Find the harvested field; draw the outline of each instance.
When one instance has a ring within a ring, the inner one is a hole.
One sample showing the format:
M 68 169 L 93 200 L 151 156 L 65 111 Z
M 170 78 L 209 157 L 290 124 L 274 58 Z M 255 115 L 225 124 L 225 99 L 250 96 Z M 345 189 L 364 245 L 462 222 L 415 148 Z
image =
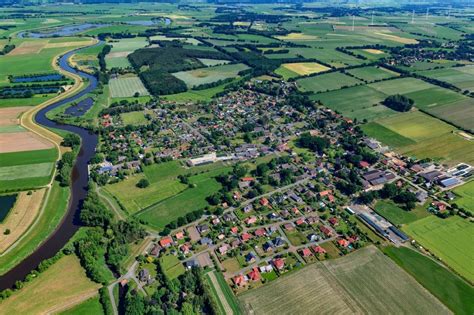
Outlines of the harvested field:
M 384 39 L 385 39 L 399 43 L 406 44 L 417 44 L 418 42 L 418 41 L 414 39 L 406 38 L 390 34 L 388 34 L 380 32 L 375 32 L 372 34 L 378 35 Z
M 246 313 L 263 314 L 313 314 L 316 306 L 319 314 L 360 314 L 364 313 L 375 314 L 387 313 L 394 314 L 448 314 L 449 310 L 393 262 L 385 256 L 374 247 L 368 247 L 342 258 L 309 265 L 301 270 L 272 282 L 265 286 L 242 294 L 240 298 Z
M 7 55 L 11 56 L 22 55 L 31 54 L 35 54 L 40 53 L 43 48 L 47 45 L 47 41 L 41 40 L 37 40 L 33 41 L 27 41 L 23 42 L 16 48 Z
M 0 303 L 1 314 L 47 314 L 57 312 L 69 308 L 86 300 L 97 294 L 97 291 L 100 285 L 93 282 L 87 278 L 85 272 L 82 268 L 76 255 L 69 255 L 60 259 L 47 270 L 30 283 L 26 284 L 25 287 Z M 33 298 L 40 296 L 42 298 Z
M 290 33 L 284 36 L 276 36 L 276 38 L 277 38 L 284 41 L 311 41 L 316 40 L 320 37 L 314 35 L 310 35 L 302 33 Z
M 384 52 L 380 50 L 374 49 L 363 49 L 364 51 L 369 53 L 372 54 L 378 55 L 379 54 L 384 54 Z
M 3 253 L 7 249 L 23 235 L 35 220 L 41 208 L 42 202 L 46 189 L 42 189 L 34 191 L 30 195 L 26 192 L 20 192 L 14 207 L 4 222 L 0 224 L 0 231 L 3 231 L 8 228 L 11 232 L 8 236 L 3 233 L 0 234 L 0 253 Z
M 91 40 L 89 43 L 84 41 L 77 41 L 75 42 L 63 42 L 51 43 L 45 44 L 47 45 L 43 48 L 62 48 L 80 46 L 89 45 L 93 43 Z
M 12 125 L 18 125 L 19 121 L 19 116 L 24 112 L 30 108 L 31 107 L 22 106 L 18 106 L 20 107 L 10 107 L 0 108 L 0 127 Z
M 133 51 L 122 51 L 118 52 L 112 52 L 108 54 L 107 53 L 106 59 L 112 58 L 127 57 Z
M 330 68 L 315 62 L 304 62 L 300 63 L 291 63 L 283 64 L 282 66 L 300 75 L 306 75 L 314 73 L 318 73 L 320 72 L 329 70 Z
M 47 140 L 43 138 L 32 132 L 28 131 L 29 132 L 20 132 L 4 133 L 0 133 L 0 153 L 15 152 L 37 150 L 52 148 L 53 144 Z

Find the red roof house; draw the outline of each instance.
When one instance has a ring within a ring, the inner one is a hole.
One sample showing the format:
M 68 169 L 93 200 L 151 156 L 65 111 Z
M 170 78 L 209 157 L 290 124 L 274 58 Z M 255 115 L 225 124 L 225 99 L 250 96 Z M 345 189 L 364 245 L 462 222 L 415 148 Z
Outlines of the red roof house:
M 233 282 L 238 286 L 244 286 L 247 282 L 247 280 L 244 275 L 240 274 L 241 275 L 238 275 L 233 278 Z
M 303 248 L 301 251 L 301 253 L 303 257 L 307 257 L 312 256 L 312 255 L 311 251 L 307 248 Z
M 335 217 L 331 217 L 328 221 L 331 225 L 335 226 L 338 225 L 338 219 Z
M 324 226 L 320 226 L 321 233 L 322 231 L 325 235 L 329 237 L 330 236 L 332 236 L 332 232 L 328 227 Z
M 260 228 L 260 229 L 255 230 L 254 234 L 256 235 L 254 236 L 261 237 L 266 235 L 266 232 L 264 228 Z
M 269 204 L 269 202 L 267 198 L 261 198 L 260 200 L 260 204 L 263 206 L 268 206 Z
M 325 254 L 326 252 L 326 250 L 320 246 L 312 246 L 312 250 L 317 254 Z
M 241 240 L 245 242 L 246 241 L 250 240 L 252 237 L 252 235 L 248 233 L 243 233 L 241 236 Z
M 184 239 L 184 233 L 181 231 L 175 234 L 175 238 L 179 240 Z
M 235 226 L 230 229 L 230 230 L 233 234 L 237 234 L 238 232 L 238 227 Z
M 284 268 L 284 264 L 285 264 L 283 259 L 281 258 L 277 258 L 273 260 L 272 263 L 275 267 L 276 269 L 280 270 Z
M 245 223 L 249 225 L 249 224 L 253 224 L 257 222 L 257 218 L 254 216 L 253 216 L 246 218 L 244 221 Z
M 258 267 L 254 267 L 250 272 L 249 271 L 248 278 L 253 281 L 259 281 L 261 277 L 259 272 Z
M 348 240 L 344 239 L 340 239 L 336 241 L 338 242 L 337 243 L 341 246 L 343 247 L 347 247 L 351 244 L 350 243 Z
M 169 236 L 165 236 L 167 237 L 163 237 L 159 242 L 162 247 L 168 247 L 172 245 L 173 241 L 171 237 Z

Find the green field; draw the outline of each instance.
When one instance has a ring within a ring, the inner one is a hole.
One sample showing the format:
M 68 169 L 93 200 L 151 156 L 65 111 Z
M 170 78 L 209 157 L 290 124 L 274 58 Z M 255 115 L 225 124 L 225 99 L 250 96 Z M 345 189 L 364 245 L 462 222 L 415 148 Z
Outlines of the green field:
M 378 124 L 370 124 L 363 127 L 364 131 L 370 136 L 392 146 L 401 153 L 418 158 L 430 158 L 443 161 L 449 164 L 453 164 L 459 162 L 474 162 L 474 143 L 463 138 L 455 133 L 455 128 L 439 120 L 418 111 L 412 111 L 410 112 L 396 114 L 386 118 L 382 118 L 375 121 Z M 407 143 L 412 140 L 415 143 Z
M 413 78 L 400 78 L 397 79 L 379 82 L 369 84 L 368 86 L 376 90 L 385 94 L 385 95 L 406 94 L 414 92 L 428 89 L 434 86 L 421 80 Z
M 369 82 L 371 82 L 386 79 L 395 77 L 399 75 L 399 74 L 390 70 L 380 67 L 368 66 L 370 67 L 366 67 L 351 69 L 346 72 L 348 72 L 353 75 L 357 78 L 364 81 Z
M 47 163 L 32 164 L 13 166 L 0 167 L 0 191 L 25 189 L 39 187 L 47 185 L 50 181 L 54 168 L 54 164 L 49 162 L 45 162 Z
M 120 114 L 120 116 L 124 125 L 142 125 L 147 124 L 148 120 L 146 119 L 145 114 L 144 112 L 127 112 L 129 113 L 124 113 Z
M 465 66 L 463 67 L 457 67 L 441 69 L 437 69 L 419 72 L 419 74 L 427 77 L 432 78 L 452 84 L 463 90 L 467 90 L 474 91 L 474 66 Z
M 60 314 L 65 315 L 100 315 L 104 314 L 103 308 L 101 304 L 100 303 L 98 295 L 97 297 L 92 298 L 85 301 L 77 305 L 72 308 L 60 313 Z
M 240 306 L 235 296 L 221 273 L 216 271 L 211 271 L 205 275 L 207 280 L 210 287 L 215 300 L 216 300 L 223 315 L 224 314 L 232 314 L 237 315 L 241 314 Z
M 159 262 L 164 274 L 171 280 L 176 278 L 185 272 L 185 269 L 183 265 L 178 259 L 176 256 L 170 255 L 166 255 L 159 258 Z
M 246 311 L 258 314 L 302 314 L 317 307 L 318 313 L 345 314 L 363 313 L 376 314 L 409 314 L 448 313 L 446 308 L 399 267 L 374 247 L 368 247 L 342 258 L 327 260 L 322 263 L 311 264 L 300 270 L 278 279 L 260 288 L 245 292 L 239 298 Z
M 456 314 L 467 315 L 474 313 L 474 301 L 471 297 L 474 296 L 474 288 L 470 285 L 444 267 L 440 265 L 431 259 L 420 254 L 415 251 L 408 248 L 402 247 L 397 248 L 393 247 L 385 247 L 384 252 L 406 271 L 410 274 L 424 287 L 428 290 Z
M 339 89 L 345 86 L 352 86 L 361 83 L 361 81 L 352 77 L 351 77 L 339 72 L 332 72 L 334 73 L 322 74 L 317 76 L 300 79 L 296 81 L 299 89 L 304 92 L 311 92 L 315 93 L 322 92 Z
M 386 201 L 382 200 L 377 202 L 375 206 L 375 211 L 393 224 L 398 225 L 410 223 L 430 215 L 428 211 L 422 206 L 416 208 L 410 211 L 405 210 L 401 208 L 391 201 Z
M 224 80 L 229 78 L 233 78 L 237 76 L 239 72 L 248 69 L 247 65 L 241 64 L 229 64 L 225 65 L 203 68 L 197 69 L 196 70 L 184 71 L 173 73 L 175 77 L 185 82 L 188 87 L 190 88 L 204 84 L 216 82 L 220 80 Z
M 403 227 L 404 231 L 423 246 L 438 257 L 457 272 L 470 281 L 474 283 L 474 269 L 471 267 L 474 260 L 474 244 L 472 241 L 472 235 L 474 235 L 474 225 L 467 220 L 456 216 L 444 220 L 434 216 L 430 216 L 409 224 Z
M 454 189 L 453 192 L 460 197 L 454 200 L 454 202 L 459 206 L 472 213 L 474 213 L 474 181 L 472 181 L 468 183 Z
M 9 153 L 4 153 L 0 154 L 0 164 L 2 167 L 7 166 L 23 165 L 50 162 L 52 162 L 56 160 L 58 156 L 57 151 L 54 147 L 53 149 L 38 150 L 32 151 L 15 152 Z
M 146 89 L 140 79 L 141 78 L 135 77 L 122 77 L 111 79 L 109 82 L 110 93 L 111 97 L 131 97 L 135 95 L 135 93 L 139 93 L 140 96 L 144 96 L 149 95 L 148 91 Z

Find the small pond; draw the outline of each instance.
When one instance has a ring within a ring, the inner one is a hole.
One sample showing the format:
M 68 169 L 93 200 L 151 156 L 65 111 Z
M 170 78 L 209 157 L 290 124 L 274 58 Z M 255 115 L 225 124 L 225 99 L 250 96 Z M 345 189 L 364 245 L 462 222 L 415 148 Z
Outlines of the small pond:
M 12 95 L 23 94 L 26 92 L 31 91 L 33 95 L 34 94 L 43 94 L 56 93 L 59 91 L 60 87 L 57 86 L 53 87 L 37 87 L 17 88 L 12 88 L 8 87 L 0 90 L 1 95 L 11 94 Z
M 60 74 L 46 74 L 44 75 L 38 75 L 19 77 L 12 77 L 11 80 L 12 83 L 21 83 L 36 82 L 57 81 L 62 80 L 66 77 Z
M 94 103 L 92 98 L 89 97 L 85 99 L 80 101 L 75 105 L 73 105 L 69 107 L 65 110 L 65 114 L 78 117 L 83 115 L 92 107 Z
M 92 29 L 102 27 L 108 24 L 99 24 L 85 23 L 83 24 L 71 25 L 60 27 L 53 28 L 35 32 L 26 32 L 28 31 L 18 33 L 18 37 L 23 38 L 29 37 L 34 38 L 58 37 L 65 36 L 71 36 Z
M 9 212 L 13 207 L 15 203 L 17 198 L 16 194 L 12 195 L 6 195 L 0 196 L 0 223 L 4 222 L 3 221 L 7 216 Z

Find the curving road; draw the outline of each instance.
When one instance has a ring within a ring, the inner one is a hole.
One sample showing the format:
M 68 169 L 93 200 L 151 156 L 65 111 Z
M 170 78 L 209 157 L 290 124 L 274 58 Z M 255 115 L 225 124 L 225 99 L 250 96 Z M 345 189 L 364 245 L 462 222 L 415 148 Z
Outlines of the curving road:
M 78 51 L 87 47 L 72 50 L 59 58 L 59 65 L 61 69 L 69 73 L 82 77 L 87 86 L 79 92 L 71 96 L 53 103 L 38 111 L 35 117 L 36 123 L 47 128 L 55 128 L 74 133 L 80 136 L 82 141 L 79 153 L 72 171 L 72 179 L 71 194 L 66 214 L 56 230 L 30 255 L 12 269 L 0 277 L 0 290 L 11 288 L 17 280 L 22 280 L 44 260 L 53 257 L 68 241 L 80 227 L 79 220 L 80 209 L 87 192 L 88 176 L 88 164 L 91 158 L 95 154 L 95 150 L 98 140 L 98 136 L 83 128 L 70 125 L 63 125 L 48 119 L 45 114 L 53 109 L 65 104 L 76 100 L 95 89 L 98 83 L 97 79 L 93 76 L 84 72 L 76 70 L 69 65 L 68 59 Z M 102 42 L 99 42 L 89 47 L 100 45 Z

